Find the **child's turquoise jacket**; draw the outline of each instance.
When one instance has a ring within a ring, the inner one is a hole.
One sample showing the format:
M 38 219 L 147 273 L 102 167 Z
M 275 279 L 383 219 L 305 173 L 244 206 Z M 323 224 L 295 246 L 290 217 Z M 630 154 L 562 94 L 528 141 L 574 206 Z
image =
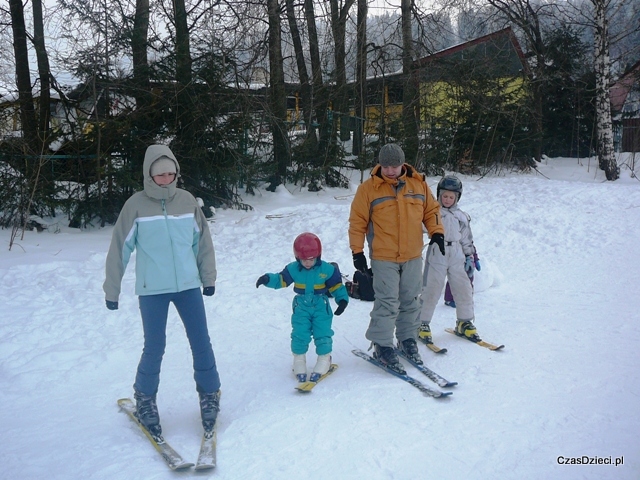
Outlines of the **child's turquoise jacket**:
M 328 297 L 333 296 L 337 304 L 342 300 L 349 301 L 347 291 L 342 281 L 342 277 L 338 268 L 334 265 L 318 259 L 315 265 L 310 269 L 305 268 L 297 261 L 290 263 L 278 274 L 268 273 L 269 280 L 266 286 L 275 289 L 285 288 L 293 283 L 296 295 L 292 303 L 293 313 L 291 319 L 292 324 L 291 349 L 294 354 L 306 354 L 312 336 L 316 347 L 316 352 L 319 356 L 332 352 L 332 337 L 334 332 L 331 328 L 333 314 Z

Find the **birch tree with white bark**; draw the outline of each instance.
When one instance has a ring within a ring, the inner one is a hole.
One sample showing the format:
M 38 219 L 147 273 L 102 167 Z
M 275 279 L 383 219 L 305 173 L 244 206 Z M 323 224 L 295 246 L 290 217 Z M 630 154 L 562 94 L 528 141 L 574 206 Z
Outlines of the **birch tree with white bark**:
M 611 181 L 619 179 L 619 169 L 617 165 L 614 149 L 610 91 L 611 81 L 611 76 L 609 46 L 609 23 L 607 11 L 611 4 L 611 0 L 590 0 L 594 8 L 594 62 L 596 77 L 596 111 L 597 123 L 596 127 L 597 137 L 597 154 L 599 166 L 605 173 L 607 180 Z

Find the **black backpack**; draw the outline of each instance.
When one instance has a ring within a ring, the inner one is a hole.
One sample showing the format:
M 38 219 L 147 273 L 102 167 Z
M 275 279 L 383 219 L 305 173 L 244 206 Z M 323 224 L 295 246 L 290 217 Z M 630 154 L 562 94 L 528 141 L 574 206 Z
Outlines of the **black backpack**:
M 366 272 L 356 271 L 353 276 L 353 281 L 349 281 L 345 282 L 345 286 L 347 289 L 348 295 L 353 298 L 365 301 L 374 301 L 374 293 L 372 281 L 372 275 L 371 270 L 367 270 Z

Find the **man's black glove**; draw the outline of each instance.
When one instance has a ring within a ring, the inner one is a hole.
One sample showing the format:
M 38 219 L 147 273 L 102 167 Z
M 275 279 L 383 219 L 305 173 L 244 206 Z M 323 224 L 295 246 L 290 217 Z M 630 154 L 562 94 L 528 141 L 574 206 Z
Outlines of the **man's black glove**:
M 445 255 L 444 235 L 440 233 L 435 233 L 431 238 L 429 245 L 436 243 L 438 245 L 439 249 L 443 256 Z
M 358 270 L 364 272 L 368 269 L 367 261 L 365 256 L 363 252 L 359 252 L 361 253 L 355 253 L 352 255 L 353 259 L 353 264 L 356 270 Z
M 117 310 L 118 308 L 118 303 L 117 301 L 115 302 L 107 300 L 105 300 L 106 304 L 106 307 L 110 310 Z
M 269 280 L 269 276 L 266 274 L 265 274 L 258 278 L 258 279 L 256 282 L 256 288 L 257 288 L 261 285 L 267 285 L 267 284 Z
M 203 292 L 202 292 L 204 296 L 213 296 L 215 292 L 215 286 L 209 286 L 203 288 Z
M 341 315 L 344 311 L 346 308 L 348 304 L 347 300 L 343 300 L 345 299 L 338 301 L 338 306 L 334 313 L 337 316 Z

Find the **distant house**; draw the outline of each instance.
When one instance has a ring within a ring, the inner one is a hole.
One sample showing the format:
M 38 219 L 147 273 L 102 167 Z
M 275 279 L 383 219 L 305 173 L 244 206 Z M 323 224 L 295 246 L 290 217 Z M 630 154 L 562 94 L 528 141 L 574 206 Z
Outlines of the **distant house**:
M 132 98 L 120 93 L 118 89 L 99 87 L 95 90 L 90 84 L 79 84 L 62 98 L 58 92 L 52 90 L 50 94 L 51 117 L 50 119 L 52 131 L 64 135 L 69 133 L 72 127 L 86 133 L 92 129 L 96 122 L 103 121 L 108 117 L 112 118 L 126 113 L 134 108 L 135 102 Z M 0 140 L 21 136 L 21 123 L 18 96 L 13 94 L 0 97 Z M 36 113 L 40 100 L 39 92 L 34 92 L 34 99 Z M 54 151 L 59 142 L 51 146 Z
M 499 31 L 456 45 L 415 61 L 414 65 L 417 73 L 415 81 L 419 84 L 420 100 L 420 116 L 423 127 L 431 127 L 446 118 L 447 122 L 461 121 L 452 113 L 465 101 L 460 92 L 461 82 L 476 82 L 480 79 L 490 79 L 493 94 L 514 94 L 512 101 L 518 101 L 524 94 L 523 86 L 528 70 L 524 54 L 513 31 L 509 27 Z M 366 133 L 376 133 L 401 119 L 403 96 L 403 86 L 406 79 L 402 72 L 367 79 L 367 98 L 365 128 Z
M 20 107 L 17 93 L 0 96 L 0 141 L 22 136 L 20 113 Z M 64 111 L 63 103 L 58 93 L 52 90 L 50 96 L 51 126 L 53 129 L 57 128 L 64 122 L 66 117 Z M 34 100 L 36 111 L 40 102 L 40 94 L 36 92 Z
M 610 90 L 612 115 L 614 122 L 614 143 L 616 151 L 629 152 L 640 152 L 640 61 L 633 66 L 622 76 L 618 80 Z
M 464 111 L 471 100 L 466 97 L 470 89 L 492 97 L 502 96 L 505 103 L 515 103 L 521 100 L 526 93 L 523 88 L 528 68 L 523 52 L 517 39 L 511 28 L 507 28 L 446 49 L 416 61 L 419 73 L 421 118 L 424 123 L 431 124 L 443 120 L 456 123 L 467 119 L 456 116 L 456 112 Z

